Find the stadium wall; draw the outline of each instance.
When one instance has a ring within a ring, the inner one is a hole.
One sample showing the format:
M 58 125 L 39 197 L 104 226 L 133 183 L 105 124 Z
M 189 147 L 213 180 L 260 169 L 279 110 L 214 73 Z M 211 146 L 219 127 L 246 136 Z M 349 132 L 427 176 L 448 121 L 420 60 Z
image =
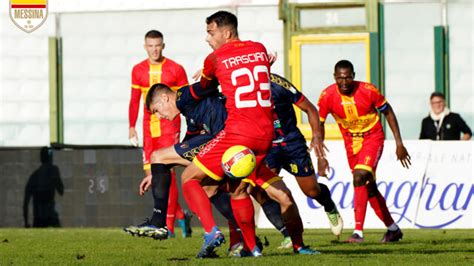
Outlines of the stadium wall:
M 153 200 L 149 191 L 144 197 L 138 196 L 138 187 L 143 175 L 140 150 L 127 148 L 95 148 L 52 150 L 53 163 L 59 170 L 59 179 L 54 178 L 51 170 L 48 175 L 40 169 L 41 165 L 40 159 L 41 148 L 18 149 L 14 148 L 7 149 L 0 149 L 0 227 L 24 227 L 23 209 L 26 195 L 31 197 L 28 207 L 28 219 L 31 226 L 34 219 L 33 209 L 35 205 L 38 211 L 38 218 L 51 220 L 57 212 L 61 226 L 66 227 L 121 227 L 134 224 L 142 223 L 145 218 L 150 216 L 153 208 Z M 216 215 L 216 223 L 226 227 L 227 223 L 220 215 Z M 183 208 L 187 209 L 184 199 L 180 193 L 180 203 Z M 193 226 L 197 226 L 199 222 L 195 218 L 191 221 Z M 179 177 L 183 168 L 177 168 L 177 174 Z M 38 169 L 39 175 L 31 175 Z M 58 193 L 63 187 L 63 196 Z

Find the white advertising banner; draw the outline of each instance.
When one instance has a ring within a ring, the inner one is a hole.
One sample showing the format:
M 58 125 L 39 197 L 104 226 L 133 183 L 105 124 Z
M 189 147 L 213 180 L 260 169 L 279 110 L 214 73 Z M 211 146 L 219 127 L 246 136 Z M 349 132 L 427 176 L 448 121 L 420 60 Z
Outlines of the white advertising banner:
M 404 142 L 412 158 L 412 166 L 408 169 L 403 168 L 396 158 L 394 141 L 385 141 L 384 151 L 377 168 L 377 182 L 379 190 L 384 197 L 394 220 L 403 228 L 474 228 L 473 196 L 474 192 L 473 154 L 474 142 L 454 142 L 410 141 Z M 329 149 L 328 158 L 331 168 L 328 178 L 320 177 L 318 181 L 327 185 L 338 208 L 344 220 L 345 228 L 354 228 L 353 195 L 352 175 L 348 165 L 345 149 L 342 141 L 326 141 L 326 145 Z M 305 196 L 300 190 L 294 177 L 283 170 L 281 176 L 292 192 L 299 209 L 305 228 L 328 228 L 329 224 L 323 209 L 317 202 Z M 378 218 L 368 203 L 364 228 L 385 228 L 384 224 Z M 257 223 L 260 228 L 269 228 L 273 227 L 261 211 Z M 313 154 L 313 161 L 316 162 Z

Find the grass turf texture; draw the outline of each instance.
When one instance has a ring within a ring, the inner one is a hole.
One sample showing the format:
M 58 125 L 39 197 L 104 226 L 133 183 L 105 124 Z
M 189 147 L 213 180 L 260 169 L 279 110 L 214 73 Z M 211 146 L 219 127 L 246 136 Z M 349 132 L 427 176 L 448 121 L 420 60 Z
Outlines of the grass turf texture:
M 474 265 L 474 230 L 404 230 L 404 239 L 398 243 L 383 244 L 379 242 L 384 232 L 380 230 L 368 230 L 364 232 L 365 242 L 361 244 L 350 244 L 335 241 L 334 236 L 327 230 L 305 230 L 305 242 L 320 251 L 322 255 L 293 255 L 291 250 L 276 249 L 282 238 L 276 230 L 262 229 L 256 231 L 264 242 L 264 235 L 270 243 L 263 251 L 264 258 L 230 258 L 226 256 L 228 247 L 227 243 L 217 249 L 220 258 L 208 259 L 196 259 L 195 257 L 202 243 L 202 238 L 198 233 L 200 228 L 194 228 L 195 234 L 192 238 L 182 239 L 178 230 L 176 238 L 163 241 L 129 236 L 119 228 L 107 229 L 78 229 L 74 228 L 58 229 L 18 229 L 2 228 L 0 232 L 0 265 L 62 265 L 66 264 L 113 265 L 194 265 L 198 264 L 213 265 L 338 265 L 453 265 Z M 352 232 L 346 229 L 341 240 L 345 240 Z

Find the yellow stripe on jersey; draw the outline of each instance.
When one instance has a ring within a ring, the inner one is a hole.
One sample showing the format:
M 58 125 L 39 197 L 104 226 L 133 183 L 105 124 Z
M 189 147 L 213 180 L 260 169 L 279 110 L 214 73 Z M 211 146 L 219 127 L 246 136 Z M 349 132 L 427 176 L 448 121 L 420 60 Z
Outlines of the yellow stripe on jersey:
M 149 77 L 149 85 L 150 87 L 155 84 L 157 83 L 161 83 L 162 68 L 164 61 L 163 63 L 155 65 L 156 64 L 150 64 Z M 160 122 L 156 115 L 152 115 L 150 119 L 150 130 L 152 138 L 159 137 L 161 136 L 161 127 Z M 144 103 L 146 100 L 146 96 L 148 92 L 149 88 L 147 88 L 145 93 L 143 94 L 144 96 Z
M 351 121 L 357 120 L 359 118 L 357 109 L 355 105 L 354 98 L 349 96 L 341 95 L 341 102 L 345 113 L 346 119 L 346 120 Z
M 141 89 L 141 86 L 140 85 L 132 84 L 132 89 Z
M 208 80 L 212 80 L 213 79 L 209 77 L 204 74 L 202 70 L 201 72 L 201 76 Z
M 360 151 L 362 147 L 362 143 L 364 139 L 363 137 L 352 137 L 352 144 L 353 154 L 356 154 Z
M 274 177 L 269 180 L 265 182 L 261 185 L 261 188 L 265 190 L 266 189 L 272 184 L 278 181 L 282 180 L 283 179 L 279 176 L 276 176 Z
M 357 169 L 365 170 L 371 173 L 374 178 L 376 177 L 374 172 L 373 171 L 372 167 L 365 165 L 361 164 L 357 164 L 354 168 L 354 170 Z
M 197 167 L 205 173 L 211 178 L 217 181 L 221 181 L 222 179 L 223 178 L 219 176 L 214 173 L 205 166 L 199 161 L 197 157 L 196 156 L 193 160 L 193 163 L 195 163 Z

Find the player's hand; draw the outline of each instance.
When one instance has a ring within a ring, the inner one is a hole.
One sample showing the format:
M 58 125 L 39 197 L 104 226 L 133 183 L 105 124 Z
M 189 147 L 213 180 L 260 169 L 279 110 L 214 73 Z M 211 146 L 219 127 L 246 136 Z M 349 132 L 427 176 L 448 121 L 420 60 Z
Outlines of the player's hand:
M 137 133 L 134 127 L 131 127 L 129 130 L 129 139 L 132 146 L 137 147 L 138 147 L 138 138 Z
M 317 137 L 313 137 L 311 141 L 309 150 L 307 151 L 309 152 L 313 149 L 317 158 L 324 158 L 326 157 L 325 150 L 329 151 L 325 145 L 321 137 L 315 136 Z
M 397 160 L 399 160 L 401 162 L 402 166 L 408 169 L 411 164 L 411 158 L 406 148 L 401 144 L 402 145 L 397 145 L 396 150 Z
M 202 71 L 202 68 L 200 69 L 193 74 L 192 78 L 194 81 L 198 81 L 200 79 Z
M 329 164 L 326 158 L 322 157 L 320 157 L 317 159 L 318 175 L 320 176 L 327 177 L 327 173 L 329 172 Z
M 144 195 L 147 190 L 148 190 L 151 185 L 152 180 L 152 176 L 151 175 L 147 175 L 149 176 L 144 177 L 142 181 L 139 186 L 139 193 L 142 197 Z
M 270 66 L 276 61 L 278 56 L 277 57 L 277 53 L 276 51 L 273 53 L 269 53 L 267 54 L 269 61 Z

